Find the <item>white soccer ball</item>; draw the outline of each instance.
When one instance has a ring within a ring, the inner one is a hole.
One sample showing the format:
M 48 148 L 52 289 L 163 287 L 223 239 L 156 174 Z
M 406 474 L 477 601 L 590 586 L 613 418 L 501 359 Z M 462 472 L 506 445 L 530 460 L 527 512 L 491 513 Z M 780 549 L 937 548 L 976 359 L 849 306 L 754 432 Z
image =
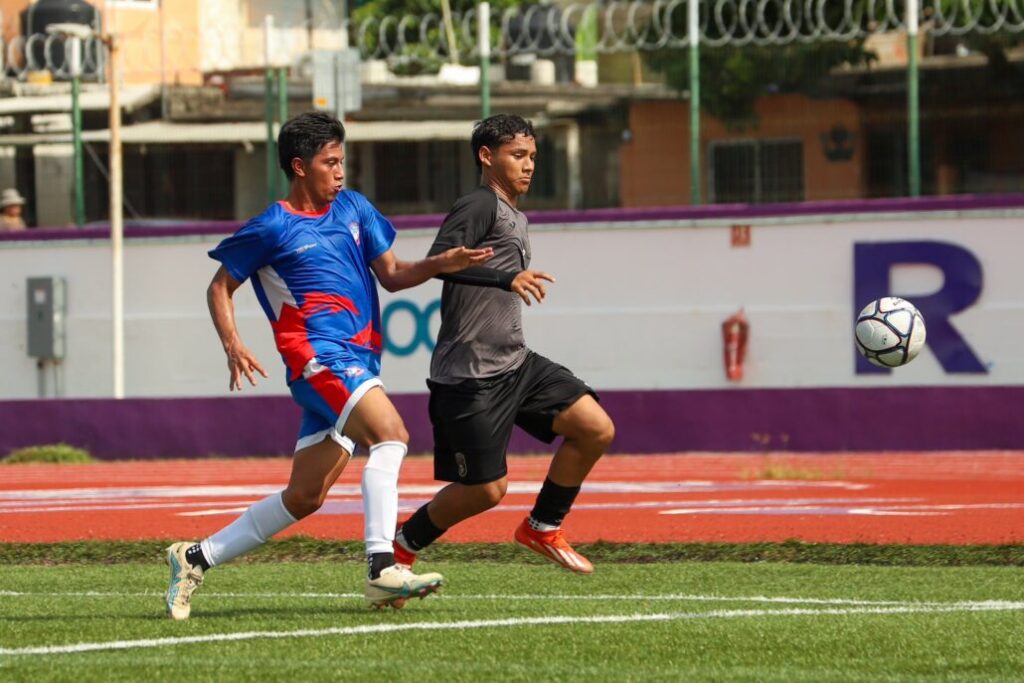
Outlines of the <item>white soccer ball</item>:
M 872 302 L 865 306 L 858 316 L 855 329 L 856 346 L 869 362 L 880 367 L 892 368 L 907 364 L 917 356 L 926 341 L 926 331 L 923 318 L 915 306 L 908 301 L 897 297 L 885 297 Z

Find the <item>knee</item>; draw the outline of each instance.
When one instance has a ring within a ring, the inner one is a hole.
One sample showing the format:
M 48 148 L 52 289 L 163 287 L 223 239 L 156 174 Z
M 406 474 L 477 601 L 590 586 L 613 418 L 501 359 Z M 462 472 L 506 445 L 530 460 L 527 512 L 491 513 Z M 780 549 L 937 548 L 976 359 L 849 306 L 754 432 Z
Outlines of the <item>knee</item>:
M 507 491 L 507 478 L 503 478 L 496 481 L 481 485 L 479 491 L 478 500 L 481 508 L 484 510 L 490 509 L 498 505 L 503 499 Z
M 322 505 L 325 498 L 325 494 L 319 491 L 303 491 L 295 488 L 289 487 L 282 493 L 282 501 L 285 507 L 292 516 L 297 520 L 301 519 L 310 515 L 317 511 Z
M 403 422 L 400 420 L 394 431 L 394 436 L 390 440 L 399 442 L 408 445 L 410 438 L 409 434 L 405 427 Z
M 400 442 L 407 445 L 409 441 L 409 434 L 401 418 L 396 414 L 392 420 L 388 420 L 383 424 L 379 425 L 370 436 L 372 445 L 384 442 Z
M 599 416 L 595 416 L 580 427 L 575 435 L 575 441 L 587 451 L 593 453 L 598 457 L 606 451 L 611 444 L 615 436 L 614 422 L 604 413 Z
M 601 449 L 599 450 L 603 453 L 609 448 L 613 441 L 615 436 L 615 426 L 609 416 L 605 415 L 593 428 L 591 437 L 594 444 Z

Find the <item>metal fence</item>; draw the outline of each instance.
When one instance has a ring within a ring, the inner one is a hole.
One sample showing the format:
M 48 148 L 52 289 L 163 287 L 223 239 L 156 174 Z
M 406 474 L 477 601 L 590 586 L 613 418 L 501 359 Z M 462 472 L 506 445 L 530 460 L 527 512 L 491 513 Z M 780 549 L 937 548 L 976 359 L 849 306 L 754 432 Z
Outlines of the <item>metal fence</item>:
M 688 0 L 599 0 L 588 2 L 525 4 L 490 13 L 493 60 L 528 54 L 537 56 L 574 55 L 580 48 L 578 37 L 581 26 L 591 22 L 598 28 L 592 50 L 601 54 L 691 47 Z M 894 0 L 698 0 L 698 42 L 705 47 L 740 46 L 779 46 L 826 41 L 846 41 L 907 30 L 909 2 Z M 442 13 L 433 12 L 347 18 L 335 0 L 318 0 L 298 18 L 277 24 L 279 48 L 297 56 L 311 47 L 313 33 L 324 46 L 357 48 L 363 60 L 380 59 L 426 60 L 447 59 L 452 52 Z M 921 29 L 934 37 L 1024 33 L 1024 0 L 920 0 L 918 15 Z M 23 80 L 29 72 L 47 70 L 59 78 L 68 75 L 62 36 L 36 34 L 15 37 L 2 46 L 4 75 Z M 263 46 L 259 36 L 248 41 L 221 26 L 204 26 L 201 44 L 211 66 L 225 69 L 262 66 Z M 451 13 L 455 51 L 465 59 L 476 60 L 479 54 L 477 9 Z M 102 77 L 102 45 L 94 39 L 84 43 L 83 71 Z M 172 51 L 164 59 L 174 62 L 174 49 L 195 32 L 172 23 L 162 27 L 163 41 Z M 261 26 L 231 26 L 240 33 L 262 31 Z M 136 29 L 128 25 L 120 32 L 129 40 Z M 292 30 L 304 35 L 302 41 L 285 37 Z M 160 51 L 160 44 L 152 45 L 154 55 Z
M 569 55 L 576 53 L 578 28 L 587 21 L 594 21 L 599 29 L 594 49 L 599 53 L 690 47 L 689 0 L 613 0 L 606 2 L 539 4 L 512 7 L 491 15 L 492 32 L 497 39 L 491 53 L 498 58 L 522 54 Z M 698 42 L 708 46 L 781 46 L 797 42 L 842 41 L 907 29 L 907 3 L 894 0 L 698 0 Z M 450 52 L 446 32 L 438 30 L 444 19 L 437 13 L 369 17 L 348 27 L 350 38 L 365 59 L 387 59 L 408 53 L 413 58 L 445 57 Z M 922 0 L 918 16 L 935 36 L 1024 32 L 1024 0 Z M 468 47 L 470 56 L 478 55 L 477 10 L 453 14 L 457 43 Z M 412 53 L 411 46 L 426 48 Z
M 346 16 L 342 0 L 312 0 L 304 3 L 268 0 L 250 0 L 238 3 L 200 3 L 205 19 L 197 30 L 168 19 L 157 28 L 124 22 L 115 28 L 125 44 L 140 43 L 141 50 L 123 52 L 124 79 L 162 83 L 199 83 L 212 72 L 266 68 L 266 44 L 272 44 L 277 68 L 289 64 L 293 75 L 308 66 L 308 53 L 314 49 L 355 48 L 363 61 L 385 61 L 393 70 L 416 63 L 426 72 L 448 61 L 479 64 L 481 35 L 490 37 L 489 61 L 507 63 L 519 57 L 578 59 L 582 57 L 638 55 L 645 64 L 651 55 L 670 54 L 675 62 L 687 65 L 679 96 L 690 103 L 691 118 L 685 125 L 689 140 L 689 185 L 691 202 L 718 200 L 710 185 L 730 160 L 749 158 L 754 178 L 768 174 L 774 159 L 795 159 L 796 153 L 781 139 L 730 150 L 721 140 L 712 143 L 700 138 L 713 94 L 701 89 L 701 69 L 718 50 L 762 50 L 751 81 L 767 80 L 771 61 L 789 59 L 793 50 L 808 46 L 858 44 L 887 40 L 903 52 L 905 102 L 902 114 L 904 130 L 893 134 L 893 165 L 904 179 L 891 184 L 890 194 L 933 192 L 921 163 L 939 144 L 921 129 L 919 33 L 929 41 L 953 41 L 966 55 L 977 48 L 970 41 L 1021 42 L 1024 34 L 1024 0 L 595 0 L 588 2 L 523 3 L 489 13 L 489 31 L 479 31 L 480 5 L 466 5 L 447 16 L 440 12 L 374 13 L 372 1 Z M 62 36 L 38 34 L 12 37 L 0 49 L 2 72 L 8 81 L 26 81 L 33 72 L 48 71 L 56 80 L 69 78 L 68 51 Z M 105 49 L 97 39 L 82 42 L 82 77 L 86 80 L 105 80 Z M 1004 71 L 994 88 L 1014 87 L 1023 78 L 1019 68 Z M 264 10 L 277 12 L 274 29 L 269 38 L 255 15 Z M 963 170 L 978 182 L 1003 172 L 980 167 Z M 1019 189 L 1014 169 L 992 187 Z M 953 124 L 932 134 L 959 139 Z M 870 144 L 886 150 L 885 136 L 875 136 Z M 489 85 L 482 83 L 481 102 L 489 102 Z M 984 128 L 984 118 L 975 114 L 971 124 Z M 776 196 L 778 192 L 768 189 L 750 196 Z M 721 162 L 716 169 L 709 157 L 713 150 Z M 975 186 L 961 182 L 960 192 Z
M 72 78 L 71 67 L 72 61 L 66 36 L 59 34 L 36 33 L 28 35 L 18 35 L 3 44 L 0 53 L 0 65 L 4 78 L 25 82 L 33 72 L 48 72 L 54 79 L 65 80 Z M 84 78 L 102 82 L 106 77 L 106 50 L 101 40 L 95 36 L 81 41 L 79 60 L 81 74 Z

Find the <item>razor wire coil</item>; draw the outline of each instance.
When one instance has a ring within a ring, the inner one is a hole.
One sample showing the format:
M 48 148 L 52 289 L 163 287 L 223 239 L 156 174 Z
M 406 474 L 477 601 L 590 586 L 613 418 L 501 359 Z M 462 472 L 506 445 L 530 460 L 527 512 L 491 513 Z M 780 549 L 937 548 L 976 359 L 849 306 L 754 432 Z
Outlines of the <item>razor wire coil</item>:
M 546 4 L 512 7 L 492 16 L 492 33 L 498 37 L 491 53 L 501 59 L 529 53 L 541 57 L 575 54 L 577 29 L 595 13 L 598 35 L 593 49 L 599 54 L 689 47 L 688 0 L 606 0 L 555 5 Z M 753 45 L 763 47 L 827 41 L 848 41 L 904 30 L 907 0 L 699 0 L 699 42 L 712 47 Z M 1024 33 L 1024 0 L 922 0 L 919 13 L 921 30 L 935 36 L 989 35 L 1001 32 Z M 382 19 L 370 18 L 349 29 L 363 59 L 389 59 L 412 47 L 414 35 L 425 53 L 440 57 L 450 51 L 436 13 Z M 460 54 L 478 55 L 475 8 L 454 15 Z
M 589 50 L 603 54 L 685 48 L 689 46 L 688 0 L 592 0 L 562 4 L 519 5 L 491 14 L 492 58 L 507 59 L 523 55 L 544 58 L 575 55 L 580 28 L 589 22 L 597 31 Z M 698 31 L 700 44 L 711 47 L 736 46 L 783 46 L 828 41 L 851 41 L 904 30 L 908 0 L 699 0 Z M 347 43 L 358 50 L 362 60 L 448 60 L 452 55 L 477 60 L 479 53 L 476 8 L 451 15 L 456 45 L 450 45 L 442 16 L 436 12 L 367 17 L 359 21 L 343 20 L 335 2 L 321 0 L 313 28 L 348 35 Z M 919 0 L 920 30 L 936 37 L 1024 33 L 1024 0 Z M 70 77 L 62 35 L 35 34 L 15 37 L 0 49 L 4 76 L 24 81 L 31 71 L 49 70 L 57 79 Z M 105 49 L 101 41 L 93 37 L 82 42 L 82 76 L 103 79 Z M 232 62 L 224 36 L 226 65 Z M 215 32 L 203 40 L 216 40 Z

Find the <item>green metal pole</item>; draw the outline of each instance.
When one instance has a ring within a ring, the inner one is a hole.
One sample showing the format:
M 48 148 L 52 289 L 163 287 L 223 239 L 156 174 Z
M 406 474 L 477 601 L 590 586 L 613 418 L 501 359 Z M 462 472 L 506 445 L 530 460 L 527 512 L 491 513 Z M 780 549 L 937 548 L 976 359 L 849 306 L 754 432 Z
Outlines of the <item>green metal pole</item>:
M 76 226 L 83 227 L 85 220 L 84 177 L 82 133 L 82 117 L 80 103 L 80 79 L 77 75 L 71 80 L 72 93 L 73 158 L 74 168 L 74 213 Z
M 700 123 L 701 97 L 700 92 L 700 53 L 699 48 L 700 40 L 698 0 L 688 0 L 688 13 L 690 94 L 689 104 L 690 110 L 690 167 L 691 203 L 699 206 L 702 202 Z
M 282 126 L 288 119 L 288 85 L 287 81 L 288 71 L 287 67 L 283 67 L 278 70 L 278 87 L 277 91 L 278 101 L 278 116 L 279 122 Z M 278 169 L 276 174 L 277 192 L 277 198 L 284 198 L 288 193 L 288 185 L 287 178 L 282 170 Z
M 265 112 L 266 134 L 266 190 L 268 204 L 277 201 L 276 180 L 278 173 L 276 142 L 274 134 L 274 108 L 273 104 L 274 92 L 274 82 L 272 69 L 267 68 L 265 75 Z
M 481 66 L 480 84 L 481 88 L 481 118 L 485 119 L 489 117 L 491 112 L 490 98 L 489 63 L 483 62 Z
M 490 63 L 490 8 L 488 2 L 481 2 L 478 6 L 478 38 L 480 62 L 481 118 L 485 119 L 489 117 L 491 112 L 489 67 Z
M 908 61 L 907 83 L 908 101 L 907 105 L 908 125 L 908 160 L 909 192 L 911 197 L 921 196 L 920 118 L 919 88 L 918 43 L 918 0 L 909 0 L 907 7 L 907 23 L 908 35 L 907 39 Z

